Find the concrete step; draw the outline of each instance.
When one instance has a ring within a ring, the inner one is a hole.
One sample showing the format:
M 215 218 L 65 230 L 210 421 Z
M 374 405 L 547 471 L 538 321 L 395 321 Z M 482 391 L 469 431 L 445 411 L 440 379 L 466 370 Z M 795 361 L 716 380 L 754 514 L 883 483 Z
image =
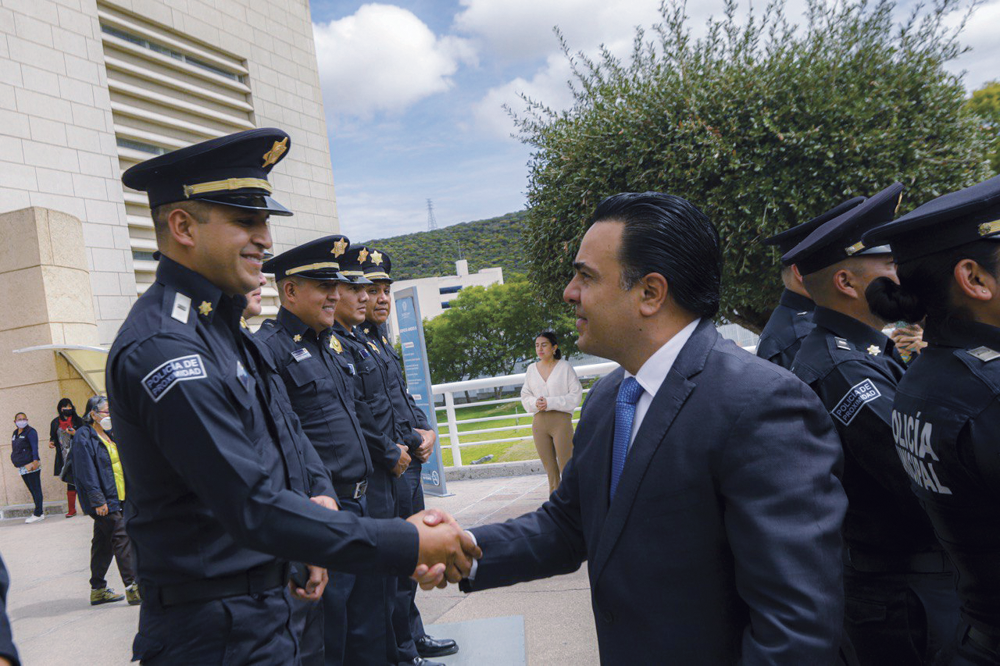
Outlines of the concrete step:
M 17 504 L 19 505 L 0 506 L 0 520 L 7 520 L 19 518 L 26 518 L 32 515 L 34 511 L 34 504 Z M 67 504 L 64 499 L 63 501 L 43 501 L 43 513 L 47 516 L 64 515 L 67 510 Z

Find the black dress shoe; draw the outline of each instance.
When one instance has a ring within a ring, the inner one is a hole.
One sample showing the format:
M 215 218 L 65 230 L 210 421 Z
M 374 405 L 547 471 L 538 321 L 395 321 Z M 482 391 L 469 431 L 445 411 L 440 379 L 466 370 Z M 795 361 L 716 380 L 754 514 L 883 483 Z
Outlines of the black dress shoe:
M 411 660 L 403 662 L 400 662 L 398 666 L 446 666 L 443 662 L 439 662 L 431 661 L 421 657 L 417 657 Z
M 425 635 L 414 640 L 418 654 L 422 657 L 437 657 L 449 655 L 457 653 L 459 649 L 456 641 L 449 639 L 436 639 L 427 635 Z

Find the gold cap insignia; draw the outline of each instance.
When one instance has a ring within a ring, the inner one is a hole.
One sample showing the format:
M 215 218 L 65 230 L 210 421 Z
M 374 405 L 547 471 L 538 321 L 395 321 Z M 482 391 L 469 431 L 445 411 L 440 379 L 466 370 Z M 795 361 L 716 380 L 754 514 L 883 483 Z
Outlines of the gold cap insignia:
M 898 198 L 897 203 L 894 210 L 894 215 L 897 214 L 900 208 L 903 196 L 903 192 L 901 191 Z
M 299 334 L 297 334 L 293 336 L 293 341 L 296 342 L 300 342 L 302 338 L 303 337 Z
M 331 252 L 336 258 L 344 254 L 349 244 L 342 238 L 334 242 L 333 248 Z
M 280 141 L 275 141 L 271 149 L 263 155 L 263 163 L 262 167 L 266 167 L 275 164 L 287 150 L 288 141 L 288 137 L 286 137 Z
M 334 350 L 338 354 L 342 353 L 343 349 L 342 345 L 339 339 L 335 335 L 331 335 L 329 343 L 330 348 Z
M 207 301 L 203 301 L 198 307 L 200 314 L 204 316 L 208 316 L 212 311 L 212 307 L 211 303 Z
M 866 349 L 870 355 L 876 356 L 880 354 L 881 350 L 877 345 L 873 344 Z
M 369 254 L 369 252 L 367 249 L 363 249 L 359 251 L 358 256 L 359 263 L 363 263 L 367 258 Z
M 383 255 L 377 250 L 371 253 L 372 263 L 376 265 L 381 265 Z

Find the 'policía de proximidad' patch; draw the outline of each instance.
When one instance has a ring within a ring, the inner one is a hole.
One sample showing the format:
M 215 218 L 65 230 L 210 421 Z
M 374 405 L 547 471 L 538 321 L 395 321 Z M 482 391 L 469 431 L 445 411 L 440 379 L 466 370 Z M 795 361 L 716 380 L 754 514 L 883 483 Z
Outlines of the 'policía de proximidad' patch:
M 864 405 L 880 397 L 880 393 L 870 379 L 866 379 L 850 388 L 832 411 L 831 414 L 845 425 L 849 425 Z
M 154 402 L 158 402 L 177 382 L 198 379 L 207 378 L 207 373 L 200 355 L 194 354 L 169 360 L 159 366 L 143 378 L 142 383 Z

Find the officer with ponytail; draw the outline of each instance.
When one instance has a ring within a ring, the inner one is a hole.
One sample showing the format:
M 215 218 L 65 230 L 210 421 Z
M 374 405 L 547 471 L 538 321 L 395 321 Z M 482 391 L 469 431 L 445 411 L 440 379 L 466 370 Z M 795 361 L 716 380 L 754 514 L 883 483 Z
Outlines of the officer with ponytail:
M 935 199 L 896 220 L 864 235 L 865 244 L 889 243 L 896 259 L 898 282 L 879 278 L 868 287 L 867 296 L 871 306 L 883 319 L 915 322 L 925 318 L 924 339 L 929 344 L 898 385 L 890 420 L 895 448 L 914 490 L 957 569 L 962 621 L 951 656 L 937 662 L 953 665 L 1000 664 L 1000 406 L 1000 213 L 1000 176 Z
M 888 322 L 870 309 L 865 297 L 866 287 L 875 280 L 894 281 L 895 265 L 888 245 L 861 242 L 865 231 L 891 220 L 901 200 L 903 186 L 897 182 L 846 212 L 826 222 L 782 258 L 786 264 L 796 264 L 816 305 L 813 316 L 815 327 L 803 341 L 790 370 L 815 391 L 829 411 L 844 447 L 845 463 L 843 483 L 849 504 L 843 527 L 844 545 L 845 631 L 862 666 L 888 664 L 928 664 L 951 639 L 959 622 L 953 567 L 935 537 L 930 521 L 917 502 L 895 452 L 891 414 L 896 387 L 906 368 L 892 341 L 881 330 Z

